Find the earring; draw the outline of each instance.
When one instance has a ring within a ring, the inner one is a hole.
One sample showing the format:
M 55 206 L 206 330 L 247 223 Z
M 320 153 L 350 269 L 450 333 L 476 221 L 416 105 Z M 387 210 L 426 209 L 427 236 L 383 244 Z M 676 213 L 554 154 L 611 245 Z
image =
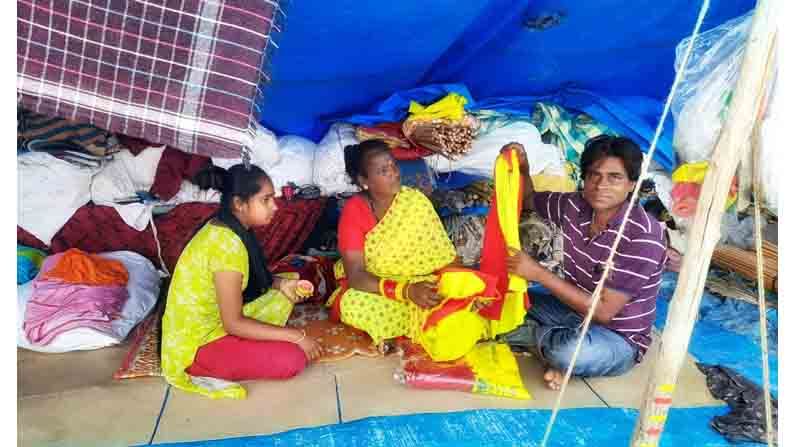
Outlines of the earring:
M 364 186 L 363 184 L 363 189 L 367 190 L 368 188 L 369 187 L 365 184 Z

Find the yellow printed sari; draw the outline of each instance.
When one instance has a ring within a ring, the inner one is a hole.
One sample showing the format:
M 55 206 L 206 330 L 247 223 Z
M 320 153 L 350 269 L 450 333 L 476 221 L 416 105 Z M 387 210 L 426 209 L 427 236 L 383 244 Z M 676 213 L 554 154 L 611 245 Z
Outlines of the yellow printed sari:
M 464 275 L 449 274 L 440 281 L 439 271 L 454 262 L 456 251 L 430 201 L 420 191 L 403 186 L 384 216 L 366 236 L 364 247 L 365 268 L 370 273 L 380 278 L 414 283 L 423 281 L 438 282 L 440 294 L 449 298 L 463 297 L 485 287 L 485 283 L 469 274 L 470 285 L 461 287 L 467 280 Z M 338 310 L 340 319 L 345 323 L 368 333 L 376 344 L 395 337 L 405 336 L 422 345 L 434 360 L 449 360 L 459 358 L 471 350 L 475 343 L 487 335 L 487 327 L 484 319 L 471 310 L 472 299 L 436 320 L 432 326 L 427 326 L 428 317 L 444 306 L 445 302 L 432 309 L 422 309 L 409 300 L 399 301 L 378 294 L 366 292 L 347 287 L 341 259 L 335 266 L 335 275 L 341 285 L 331 296 L 327 304 Z

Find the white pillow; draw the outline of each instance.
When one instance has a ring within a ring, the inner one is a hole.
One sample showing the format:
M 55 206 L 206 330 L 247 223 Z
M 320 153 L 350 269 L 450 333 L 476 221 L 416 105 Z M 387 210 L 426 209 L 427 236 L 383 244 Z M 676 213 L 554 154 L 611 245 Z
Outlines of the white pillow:
M 344 147 L 358 143 L 355 128 L 349 124 L 341 123 L 334 123 L 325 136 L 318 144 L 315 154 L 315 160 L 313 170 L 313 183 L 320 187 L 324 195 L 330 196 L 339 193 L 359 192 L 359 187 L 352 184 L 345 170 L 344 153 Z
M 141 255 L 130 251 L 119 251 L 115 252 L 101 253 L 101 256 L 122 262 L 128 271 L 129 277 L 127 288 L 129 297 L 122 309 L 120 317 L 112 322 L 111 327 L 113 337 L 90 328 L 76 328 L 58 335 L 48 345 L 34 345 L 27 338 L 23 326 L 27 304 L 33 292 L 33 280 L 18 286 L 17 327 L 17 343 L 18 347 L 40 352 L 57 353 L 79 350 L 91 350 L 118 344 L 123 341 L 131 330 L 146 317 L 156 304 L 160 290 L 160 277 L 157 271 L 150 261 Z
M 281 188 L 291 182 L 295 183 L 298 187 L 313 183 L 313 170 L 316 144 L 310 140 L 299 136 L 287 135 L 278 139 L 279 149 L 281 158 L 278 164 L 265 171 L 270 175 L 276 192 L 277 197 L 281 195 Z

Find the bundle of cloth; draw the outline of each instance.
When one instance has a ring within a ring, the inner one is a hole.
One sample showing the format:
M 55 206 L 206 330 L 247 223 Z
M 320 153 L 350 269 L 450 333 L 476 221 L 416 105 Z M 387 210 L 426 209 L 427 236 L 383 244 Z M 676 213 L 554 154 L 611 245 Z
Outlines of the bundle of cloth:
M 17 241 L 25 246 L 57 253 L 76 248 L 91 252 L 129 250 L 139 253 L 166 271 L 172 271 L 182 250 L 196 230 L 217 211 L 220 195 L 212 186 L 201 181 L 202 175 L 213 167 L 213 162 L 223 160 L 183 152 L 166 146 L 154 146 L 143 140 L 119 136 L 120 146 L 126 148 L 113 154 L 113 160 L 98 168 L 74 165 L 44 152 L 23 153 L 18 156 L 18 216 Z M 268 255 L 274 260 L 300 249 L 323 210 L 325 199 L 285 201 L 280 199 L 278 212 L 270 226 L 257 229 L 257 234 Z M 278 153 L 278 142 L 283 142 L 287 148 L 301 144 L 286 137 L 279 140 L 260 127 L 256 140 L 255 161 L 274 166 L 265 170 L 272 173 L 285 163 L 302 166 L 302 171 L 312 170 L 305 154 L 295 159 Z M 287 180 L 274 174 L 274 180 L 286 185 Z M 305 175 L 303 181 L 311 182 L 311 175 Z M 280 172 L 283 178 L 290 171 Z M 229 160 L 233 165 L 241 160 Z
M 505 344 L 490 342 L 478 344 L 462 358 L 445 362 L 434 362 L 420 345 L 412 344 L 407 338 L 397 340 L 398 348 L 401 354 L 401 364 L 394 376 L 398 382 L 412 388 L 458 391 L 526 400 L 533 398 L 522 382 L 517 362 L 509 347 Z
M 709 167 L 709 162 L 705 161 L 683 164 L 672 173 L 673 186 L 671 193 L 673 201 L 671 212 L 676 217 L 684 219 L 694 216 L 703 181 Z M 737 202 L 737 180 L 735 176 L 726 203 L 726 209 L 728 209 Z
M 117 151 L 115 139 L 106 131 L 90 124 L 39 114 L 18 106 L 17 112 L 18 132 L 18 149 L 23 151 L 31 149 L 30 146 L 39 146 L 45 143 L 59 143 L 67 141 L 76 146 L 78 151 L 98 157 L 103 157 Z
M 476 108 L 480 105 L 461 93 L 448 93 L 424 105 L 398 94 L 381 104 L 373 114 L 352 116 L 348 118 L 353 124 L 342 122 L 335 123 L 317 146 L 314 169 L 313 180 L 326 195 L 354 192 L 359 189 L 352 185 L 345 172 L 343 151 L 345 146 L 372 139 L 380 139 L 389 145 L 396 160 L 409 160 L 424 158 L 435 173 L 449 173 L 455 171 L 486 178 L 492 178 L 491 166 L 501 147 L 510 142 L 519 142 L 526 148 L 535 185 L 539 190 L 567 192 L 576 190 L 580 181 L 579 162 L 580 156 L 588 139 L 597 135 L 614 133 L 611 129 L 584 113 L 568 110 L 554 103 L 536 102 L 529 110 L 512 112 L 501 109 Z
M 112 207 L 121 219 L 132 229 L 142 232 L 151 222 L 154 204 L 140 195 L 144 192 L 159 203 L 174 206 L 181 203 L 192 202 L 217 203 L 220 198 L 217 192 L 211 189 L 201 190 L 194 180 L 197 174 L 211 166 L 209 158 L 185 153 L 172 148 L 151 146 L 139 151 L 125 150 L 116 153 L 111 161 L 98 168 L 77 166 L 46 153 L 36 152 L 22 154 L 17 157 L 18 181 L 18 225 L 36 238 L 45 246 L 49 246 L 55 236 L 78 211 L 90 203 Z
M 17 244 L 17 284 L 24 284 L 31 280 L 37 275 L 45 257 L 46 257 L 46 253 L 38 249 Z
M 93 349 L 121 342 L 133 327 L 143 319 L 153 308 L 159 294 L 160 278 L 154 266 L 140 255 L 130 252 L 118 252 L 102 254 L 90 254 L 77 249 L 72 249 L 45 258 L 38 275 L 34 280 L 21 286 L 18 291 L 18 308 L 20 327 L 17 346 L 44 352 L 62 352 L 81 349 Z

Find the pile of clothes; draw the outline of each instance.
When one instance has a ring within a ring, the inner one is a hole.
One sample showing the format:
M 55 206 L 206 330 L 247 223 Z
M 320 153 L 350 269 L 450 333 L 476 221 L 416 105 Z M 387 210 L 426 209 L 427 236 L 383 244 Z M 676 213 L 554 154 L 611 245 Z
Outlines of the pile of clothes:
M 123 250 L 139 253 L 166 272 L 172 271 L 182 250 L 196 230 L 217 211 L 221 195 L 208 180 L 207 172 L 217 165 L 228 167 L 241 160 L 212 159 L 121 135 L 110 135 L 93 127 L 57 118 L 44 120 L 37 115 L 22 113 L 24 125 L 18 130 L 18 216 L 17 241 L 23 245 L 52 253 L 78 248 L 93 253 Z M 316 194 L 313 198 L 278 199 L 279 209 L 270 226 L 254 229 L 270 259 L 278 259 L 301 248 L 325 206 L 325 199 Z M 282 153 L 271 144 L 271 133 L 260 126 L 253 161 L 265 164 L 281 163 L 288 159 L 289 151 Z M 88 165 L 79 160 L 61 156 L 63 146 L 86 148 L 101 155 L 99 165 Z M 304 160 L 295 163 L 311 170 L 311 165 Z M 311 173 L 303 179 L 311 183 Z
M 23 282 L 18 286 L 18 346 L 42 352 L 63 352 L 75 350 L 94 349 L 120 343 L 127 336 L 131 329 L 146 317 L 156 304 L 160 290 L 160 277 L 152 263 L 133 252 L 116 252 L 97 254 L 90 254 L 77 249 L 71 249 L 42 259 L 39 271 L 32 280 Z M 19 257 L 27 254 L 18 250 Z
M 112 319 L 121 313 L 122 308 L 129 296 L 126 288 L 129 278 L 129 273 L 121 262 L 85 253 L 77 249 L 72 249 L 47 259 L 43 266 L 43 272 L 33 283 L 34 290 L 27 307 L 23 326 L 28 339 L 35 344 L 48 344 L 58 335 L 76 327 L 89 327 L 101 332 L 109 332 Z
M 576 169 L 566 159 L 575 156 L 577 165 L 585 142 L 591 136 L 603 133 L 607 128 L 581 115 L 572 114 L 553 104 L 537 103 L 535 108 L 547 113 L 538 113 L 534 110 L 521 115 L 515 115 L 484 109 L 477 110 L 470 99 L 456 92 L 449 92 L 425 105 L 410 100 L 400 110 L 403 120 L 386 122 L 387 116 L 369 116 L 365 119 L 354 117 L 348 122 L 336 122 L 315 149 L 313 181 L 325 195 L 345 194 L 357 191 L 344 171 L 344 150 L 346 146 L 373 139 L 380 139 L 388 144 L 395 159 L 403 161 L 424 159 L 435 175 L 456 172 L 491 179 L 494 160 L 503 146 L 511 142 L 521 143 L 530 155 L 530 170 L 544 190 L 574 190 L 577 185 Z

